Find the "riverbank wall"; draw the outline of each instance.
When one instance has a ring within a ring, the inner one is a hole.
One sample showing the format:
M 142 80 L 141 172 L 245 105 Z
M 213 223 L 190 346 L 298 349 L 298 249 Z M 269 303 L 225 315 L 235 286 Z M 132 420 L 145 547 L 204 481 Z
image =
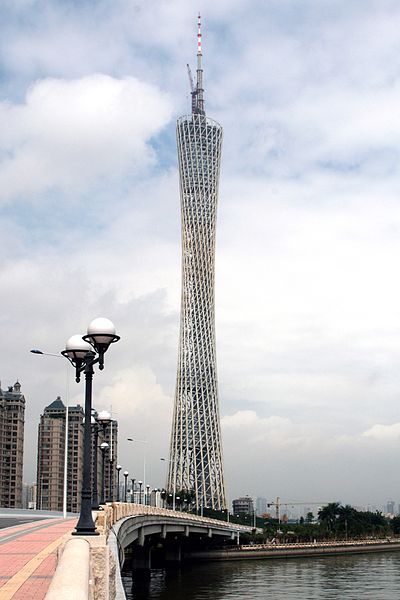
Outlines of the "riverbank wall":
M 282 559 L 329 556 L 349 554 L 356 554 L 382 552 L 400 551 L 400 540 L 388 539 L 383 540 L 335 542 L 300 544 L 283 544 L 275 545 L 271 544 L 247 546 L 198 552 L 185 553 L 185 561 L 216 561 L 258 559 Z

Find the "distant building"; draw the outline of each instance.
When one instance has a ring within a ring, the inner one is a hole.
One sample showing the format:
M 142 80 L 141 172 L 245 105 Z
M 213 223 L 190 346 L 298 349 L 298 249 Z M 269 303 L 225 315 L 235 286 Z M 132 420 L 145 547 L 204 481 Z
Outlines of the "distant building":
M 257 497 L 256 502 L 256 513 L 259 517 L 260 516 L 267 513 L 267 502 L 266 498 L 262 497 Z
M 40 420 L 38 431 L 37 476 L 37 509 L 63 511 L 64 470 L 65 446 L 66 407 L 59 396 L 57 399 L 45 408 Z M 83 446 L 83 427 L 82 423 L 84 412 L 81 405 L 68 407 L 68 444 L 67 497 L 67 512 L 78 512 L 80 508 L 80 496 L 82 484 Z
M 24 422 L 25 400 L 24 395 L 20 393 L 21 387 L 18 381 L 13 386 L 9 387 L 7 391 L 2 390 L 0 385 L 0 507 L 21 508 L 22 503 L 23 448 L 24 442 Z
M 387 502 L 387 506 L 386 509 L 388 514 L 394 515 L 395 513 L 395 501 L 393 500 L 391 500 Z
M 25 509 L 36 509 L 37 487 L 36 483 L 31 484 L 23 483 L 23 492 L 22 507 Z
M 253 514 L 254 510 L 253 500 L 250 496 L 242 497 L 232 500 L 233 513 L 234 515 L 247 514 Z

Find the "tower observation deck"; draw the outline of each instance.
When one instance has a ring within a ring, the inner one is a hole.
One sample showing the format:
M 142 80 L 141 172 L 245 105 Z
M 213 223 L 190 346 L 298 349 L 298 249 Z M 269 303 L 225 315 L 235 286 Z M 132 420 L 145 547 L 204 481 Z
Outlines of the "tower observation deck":
M 217 380 L 215 331 L 215 255 L 216 217 L 222 138 L 222 126 L 205 115 L 203 81 L 200 15 L 198 29 L 197 80 L 195 87 L 188 67 L 192 90 L 192 114 L 178 118 L 177 124 L 177 142 L 180 182 L 182 234 L 182 283 L 179 351 L 167 484 L 168 492 L 193 492 L 197 508 L 204 506 L 217 509 L 226 508 L 226 497 L 224 481 Z

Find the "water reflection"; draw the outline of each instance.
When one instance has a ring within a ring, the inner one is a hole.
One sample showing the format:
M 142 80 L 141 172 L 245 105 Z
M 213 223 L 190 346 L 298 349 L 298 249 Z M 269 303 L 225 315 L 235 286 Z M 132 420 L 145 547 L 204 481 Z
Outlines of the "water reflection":
M 400 597 L 400 553 L 382 553 L 382 554 L 319 558 L 315 559 L 285 559 L 211 563 L 185 566 L 181 569 L 153 569 L 149 571 L 136 572 L 133 577 L 128 573 L 123 574 L 125 588 L 128 600 L 215 600 L 247 599 L 300 600 L 392 600 Z

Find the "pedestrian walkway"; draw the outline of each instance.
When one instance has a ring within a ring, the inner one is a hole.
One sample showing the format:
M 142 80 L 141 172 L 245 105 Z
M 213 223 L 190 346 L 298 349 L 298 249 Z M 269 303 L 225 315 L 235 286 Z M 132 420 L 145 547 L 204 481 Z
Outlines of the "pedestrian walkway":
M 74 529 L 76 518 L 65 519 L 47 519 L 19 525 L 0 530 L 0 600 L 43 600 L 46 594 L 56 567 L 57 549 L 61 542 L 64 535 Z

